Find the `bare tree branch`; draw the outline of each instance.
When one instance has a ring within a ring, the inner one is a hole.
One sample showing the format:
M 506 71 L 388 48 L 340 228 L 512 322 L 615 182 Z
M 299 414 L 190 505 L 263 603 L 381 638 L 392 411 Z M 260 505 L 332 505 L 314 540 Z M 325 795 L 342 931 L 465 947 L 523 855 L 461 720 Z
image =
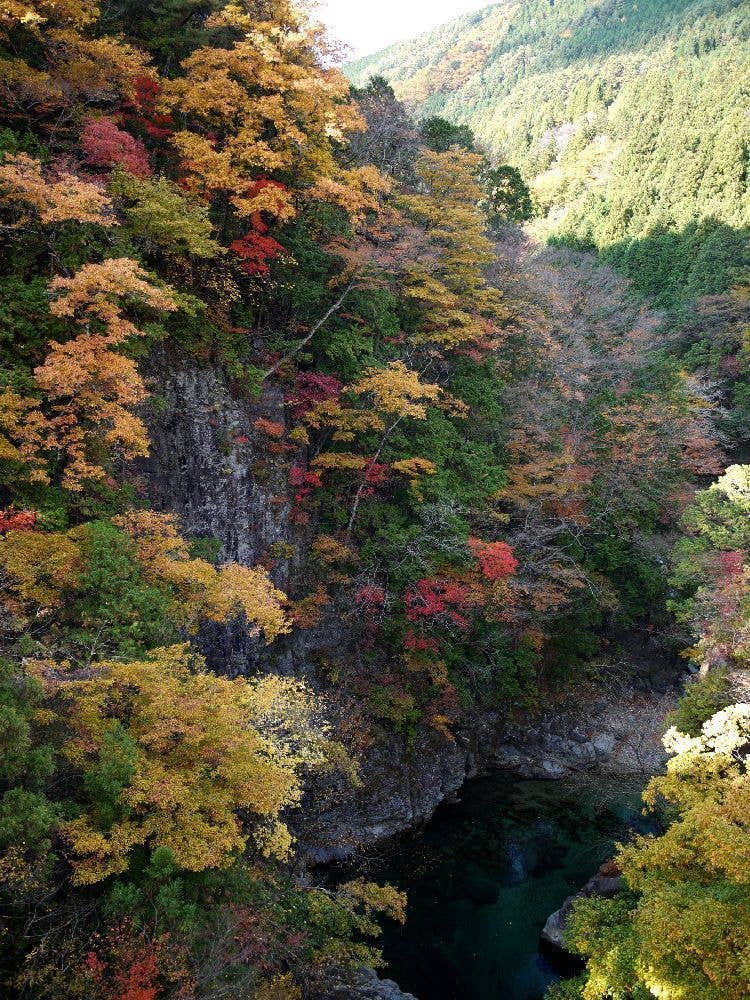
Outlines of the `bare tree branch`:
M 267 371 L 262 375 L 262 382 L 275 374 L 286 362 L 301 351 L 304 347 L 324 325 L 343 305 L 345 300 L 355 285 L 355 279 L 352 279 L 345 288 L 340 296 L 319 321 L 315 324 L 301 341 L 292 348 L 286 356 L 282 358 Z

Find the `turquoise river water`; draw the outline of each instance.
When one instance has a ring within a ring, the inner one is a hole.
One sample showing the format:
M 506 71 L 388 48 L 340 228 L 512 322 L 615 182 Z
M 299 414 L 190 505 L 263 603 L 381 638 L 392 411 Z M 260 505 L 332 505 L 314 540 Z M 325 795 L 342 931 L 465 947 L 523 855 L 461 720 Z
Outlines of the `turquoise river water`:
M 459 801 L 443 805 L 425 829 L 390 840 L 346 866 L 345 875 L 361 874 L 375 881 L 387 881 L 408 892 L 409 900 L 407 925 L 387 927 L 383 941 L 388 966 L 383 972 L 421 1000 L 541 1000 L 549 984 L 560 978 L 560 972 L 539 952 L 539 935 L 547 917 L 584 884 L 611 855 L 616 841 L 627 837 L 630 829 L 641 826 L 640 794 L 644 781 L 596 776 L 556 782 L 525 781 L 499 774 L 466 784 Z

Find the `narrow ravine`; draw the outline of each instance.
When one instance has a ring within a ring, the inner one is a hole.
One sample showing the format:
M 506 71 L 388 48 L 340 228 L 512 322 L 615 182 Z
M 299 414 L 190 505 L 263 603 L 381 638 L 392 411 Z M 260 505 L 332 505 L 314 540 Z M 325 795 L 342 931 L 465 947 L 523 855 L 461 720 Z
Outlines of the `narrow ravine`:
M 468 783 L 454 802 L 444 804 L 425 828 L 384 842 L 336 870 L 336 875 L 358 875 L 395 884 L 408 892 L 409 906 L 406 926 L 388 926 L 384 935 L 385 974 L 421 1000 L 541 1000 L 548 986 L 565 974 L 559 956 L 544 955 L 538 938 L 549 914 L 580 888 L 612 854 L 615 842 L 643 824 L 639 802 L 645 778 L 637 776 L 580 775 L 554 782 L 523 780 L 502 771 Z

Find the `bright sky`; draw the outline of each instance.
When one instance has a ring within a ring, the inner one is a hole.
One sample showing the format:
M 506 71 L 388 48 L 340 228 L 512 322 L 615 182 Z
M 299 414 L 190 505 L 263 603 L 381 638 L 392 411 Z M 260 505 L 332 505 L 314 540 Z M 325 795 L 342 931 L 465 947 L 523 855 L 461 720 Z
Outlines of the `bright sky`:
M 493 0 L 319 0 L 317 15 L 330 29 L 332 37 L 349 45 L 353 57 L 372 53 L 395 41 L 409 38 L 432 27 L 451 20 L 462 14 L 488 6 Z

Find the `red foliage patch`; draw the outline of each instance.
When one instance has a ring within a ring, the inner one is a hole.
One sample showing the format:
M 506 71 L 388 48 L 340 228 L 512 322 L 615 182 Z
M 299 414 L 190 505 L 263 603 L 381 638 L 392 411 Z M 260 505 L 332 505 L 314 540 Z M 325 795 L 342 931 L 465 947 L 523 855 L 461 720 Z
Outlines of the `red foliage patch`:
M 98 996 L 103 1000 L 157 1000 L 162 994 L 160 980 L 160 961 L 163 957 L 162 941 L 149 941 L 141 932 L 134 929 L 131 924 L 125 923 L 111 930 L 95 951 L 90 951 L 86 956 L 85 963 L 97 989 Z
M 230 244 L 230 249 L 242 259 L 241 269 L 251 276 L 266 276 L 270 271 L 269 262 L 285 253 L 285 248 L 274 239 L 266 235 L 268 228 L 262 220 L 259 212 L 252 217 L 252 227 L 244 236 Z
M 297 374 L 293 393 L 287 396 L 287 403 L 293 407 L 293 415 L 299 419 L 315 407 L 317 403 L 339 398 L 343 389 L 343 385 L 336 377 L 314 372 L 309 373 L 301 372 Z
M 355 595 L 354 599 L 356 604 L 367 612 L 375 612 L 383 609 L 386 596 L 384 590 L 380 587 L 373 585 L 367 585 L 360 588 Z
M 731 551 L 729 552 L 721 552 L 718 559 L 720 571 L 723 575 L 730 576 L 735 576 L 743 573 L 744 565 L 745 553 L 741 551 Z
M 157 104 L 162 87 L 159 81 L 153 78 L 144 76 L 135 79 L 135 100 L 129 107 L 129 112 L 122 117 L 137 126 L 141 127 L 149 137 L 155 140 L 164 140 L 174 131 L 174 122 L 171 115 L 160 113 L 157 109 Z
M 387 482 L 390 477 L 390 468 L 387 464 L 375 462 L 368 466 L 365 472 L 365 482 L 373 486 L 380 486 Z
M 470 590 L 466 585 L 458 581 L 440 578 L 424 578 L 408 589 L 405 595 L 406 616 L 409 621 L 416 622 L 441 616 L 447 619 L 460 629 L 465 630 L 469 627 L 468 619 L 460 612 L 466 610 L 470 603 Z
M 5 533 L 11 531 L 31 531 L 36 527 L 37 521 L 37 513 L 33 511 L 13 511 L 11 508 L 6 510 L 0 510 L 0 533 Z
M 251 216 L 251 227 L 245 235 L 231 243 L 230 247 L 242 260 L 240 267 L 247 273 L 254 276 L 266 276 L 270 270 L 269 262 L 284 254 L 287 250 L 277 241 L 268 235 L 269 227 L 263 220 L 262 212 L 258 211 Z M 249 197 L 256 197 L 262 190 L 278 196 L 279 208 L 286 203 L 287 186 L 262 177 L 250 186 L 247 193 Z M 272 204 L 269 211 L 273 211 Z
M 259 418 L 254 421 L 254 426 L 257 431 L 275 440 L 279 440 L 284 436 L 285 428 L 282 423 L 271 421 L 264 418 Z
M 409 651 L 414 652 L 428 652 L 438 654 L 441 650 L 437 639 L 419 635 L 409 628 L 404 639 L 404 648 Z
M 89 119 L 81 134 L 81 144 L 85 161 L 89 166 L 104 168 L 120 166 L 134 176 L 142 179 L 151 175 L 151 169 L 147 152 L 142 142 L 119 128 L 110 118 Z
M 594 469 L 576 462 L 572 467 L 571 470 L 572 477 L 575 482 L 582 485 L 590 485 L 594 477 Z
M 322 481 L 319 473 L 305 469 L 300 466 L 293 466 L 289 473 L 288 480 L 291 486 L 298 490 L 295 494 L 294 501 L 295 505 L 299 505 L 312 493 L 314 489 L 322 487 Z
M 480 570 L 485 578 L 494 581 L 500 580 L 512 575 L 517 571 L 518 563 L 510 546 L 501 541 L 489 543 L 472 537 L 468 542 L 471 553 L 477 560 Z
M 390 479 L 390 467 L 386 464 L 376 462 L 368 466 L 363 471 L 363 477 L 365 485 L 360 495 L 364 498 L 368 498 L 374 496 L 377 489 L 383 486 Z

